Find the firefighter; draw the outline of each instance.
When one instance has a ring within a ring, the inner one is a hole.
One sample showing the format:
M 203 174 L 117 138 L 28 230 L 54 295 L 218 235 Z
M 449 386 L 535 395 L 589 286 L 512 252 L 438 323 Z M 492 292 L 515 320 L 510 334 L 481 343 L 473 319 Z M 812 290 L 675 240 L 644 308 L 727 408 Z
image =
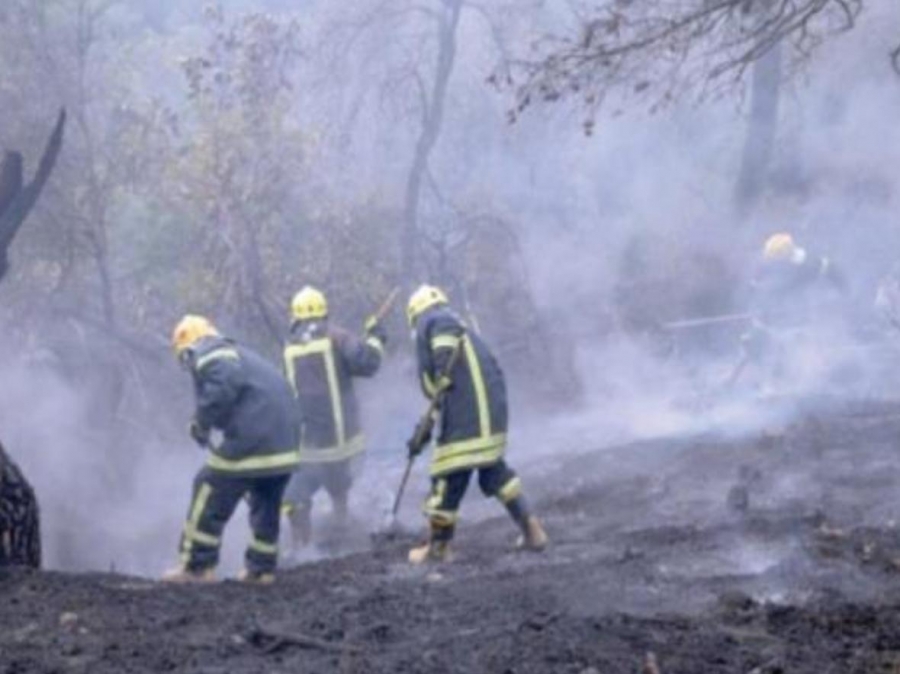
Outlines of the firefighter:
M 300 465 L 289 485 L 284 499 L 283 510 L 291 525 L 294 551 L 309 543 L 312 535 L 311 514 L 313 497 L 323 487 L 331 498 L 333 514 L 340 528 L 347 524 L 348 502 L 356 460 L 365 450 L 358 402 L 353 383 L 354 377 L 372 377 L 379 369 L 387 340 L 386 331 L 375 316 L 366 321 L 363 340 L 329 323 L 326 295 L 314 287 L 306 286 L 292 298 L 290 335 L 284 351 L 285 370 L 297 399 L 302 419 Z
M 539 551 L 547 545 L 547 536 L 539 520 L 532 514 L 522 491 L 521 480 L 504 460 L 507 437 L 507 398 L 504 377 L 499 365 L 479 335 L 469 329 L 449 308 L 447 296 L 437 287 L 422 285 L 410 298 L 407 309 L 408 320 L 415 337 L 420 383 L 427 398 L 438 401 L 438 433 L 430 467 L 431 491 L 423 508 L 429 523 L 429 539 L 421 546 L 409 551 L 409 561 L 414 564 L 447 560 L 458 517 L 459 508 L 473 473 L 477 470 L 479 486 L 486 496 L 498 498 L 522 532 L 517 547 Z M 407 445 L 410 457 L 420 454 L 431 439 L 431 426 L 435 423 L 432 417 L 423 432 L 418 427 Z
M 750 284 L 752 325 L 741 337 L 744 362 L 759 362 L 768 359 L 776 362 L 769 367 L 774 371 L 784 370 L 784 366 L 776 364 L 787 359 L 783 352 L 794 338 L 814 324 L 829 320 L 838 326 L 844 317 L 845 309 L 843 305 L 847 287 L 844 275 L 830 258 L 813 255 L 796 243 L 792 235 L 782 232 L 769 236 L 763 247 L 760 265 Z
M 252 351 L 221 336 L 210 321 L 201 316 L 187 315 L 177 324 L 172 337 L 173 348 L 181 364 L 192 373 L 196 402 L 196 411 L 190 426 L 190 434 L 199 445 L 209 451 L 206 463 L 194 479 L 193 494 L 181 542 L 181 565 L 164 576 L 164 580 L 172 582 L 212 582 L 218 560 L 222 533 L 240 500 L 246 496 L 249 506 L 252 538 L 245 555 L 245 567 L 238 579 L 250 582 L 268 583 L 274 580 L 279 532 L 280 503 L 291 473 L 299 462 L 299 417 L 290 387 L 276 368 Z M 210 441 L 213 428 L 222 432 L 223 440 L 219 445 Z

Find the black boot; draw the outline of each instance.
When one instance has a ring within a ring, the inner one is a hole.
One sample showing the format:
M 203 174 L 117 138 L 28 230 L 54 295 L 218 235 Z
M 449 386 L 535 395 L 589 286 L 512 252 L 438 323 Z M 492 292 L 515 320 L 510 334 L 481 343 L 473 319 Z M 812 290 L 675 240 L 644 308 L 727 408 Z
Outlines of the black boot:
M 450 542 L 453 536 L 454 526 L 443 526 L 430 522 L 429 539 L 421 545 L 411 549 L 408 554 L 408 561 L 415 566 L 428 562 L 447 562 L 451 560 Z

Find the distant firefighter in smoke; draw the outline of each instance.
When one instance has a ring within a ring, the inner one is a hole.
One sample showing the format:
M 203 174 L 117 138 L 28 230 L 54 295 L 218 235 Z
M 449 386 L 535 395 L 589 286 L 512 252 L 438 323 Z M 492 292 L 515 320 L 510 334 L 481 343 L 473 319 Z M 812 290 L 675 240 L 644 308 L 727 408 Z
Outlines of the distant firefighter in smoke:
M 181 565 L 164 575 L 164 580 L 172 582 L 213 582 L 224 528 L 242 499 L 248 499 L 252 537 L 245 556 L 245 568 L 238 579 L 250 582 L 268 583 L 273 580 L 277 560 L 281 502 L 291 474 L 299 462 L 299 417 L 291 388 L 278 370 L 254 352 L 222 336 L 208 319 L 188 314 L 177 324 L 172 337 L 173 347 L 181 363 L 192 375 L 197 409 L 189 430 L 195 441 L 208 451 L 206 465 L 195 477 L 192 497 L 181 541 Z M 210 436 L 215 428 L 223 433 L 222 443 L 214 443 Z
M 753 281 L 754 303 L 756 310 L 766 315 L 768 321 L 795 322 L 816 318 L 810 314 L 831 298 L 844 294 L 847 286 L 845 276 L 831 258 L 814 255 L 796 243 L 792 235 L 778 232 L 767 239 L 763 248 L 762 265 Z
M 32 488 L 14 462 L 0 445 L 0 566 L 13 565 L 21 565 L 39 568 L 41 563 L 40 521 L 38 503 Z
M 760 265 L 751 283 L 751 310 L 753 325 L 741 338 L 744 355 L 731 377 L 734 381 L 749 362 L 768 363 L 769 374 L 782 374 L 788 359 L 784 352 L 794 343 L 810 336 L 827 325 L 839 326 L 844 317 L 847 283 L 844 275 L 831 258 L 812 254 L 797 244 L 791 233 L 781 232 L 768 237 L 763 247 Z
M 420 382 L 426 397 L 437 402 L 438 432 L 430 468 L 432 487 L 424 509 L 430 525 L 429 539 L 421 546 L 410 550 L 409 561 L 414 564 L 447 560 L 458 516 L 458 510 L 473 474 L 477 471 L 479 486 L 484 494 L 501 502 L 522 532 L 518 547 L 538 551 L 547 546 L 547 536 L 540 522 L 532 513 L 523 494 L 521 480 L 504 460 L 507 438 L 507 394 L 502 370 L 483 340 L 449 309 L 447 296 L 439 288 L 424 285 L 410 297 L 407 310 L 410 327 L 414 330 Z M 425 415 L 408 443 L 409 454 L 412 458 L 421 453 L 430 441 L 436 417 Z

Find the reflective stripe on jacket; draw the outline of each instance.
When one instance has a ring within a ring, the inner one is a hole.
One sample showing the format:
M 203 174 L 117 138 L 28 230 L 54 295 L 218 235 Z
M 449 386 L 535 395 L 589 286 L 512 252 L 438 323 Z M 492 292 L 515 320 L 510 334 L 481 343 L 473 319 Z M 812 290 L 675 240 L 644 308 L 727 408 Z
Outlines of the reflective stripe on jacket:
M 421 385 L 426 396 L 432 398 L 438 390 L 447 387 L 440 406 L 440 426 L 431 466 L 431 475 L 438 476 L 459 470 L 490 465 L 503 457 L 506 445 L 508 417 L 506 388 L 502 370 L 482 339 L 476 334 L 467 331 L 462 321 L 447 308 L 439 306 L 428 311 L 418 318 L 416 326 L 417 353 Z M 447 377 L 446 367 L 456 348 L 462 349 L 453 369 Z
M 298 324 L 292 332 L 292 339 L 284 351 L 285 370 L 298 402 L 302 419 L 301 463 L 327 463 L 345 460 L 364 452 L 364 441 L 360 421 L 359 406 L 352 381 L 353 377 L 371 377 L 379 370 L 384 346 L 376 337 L 370 337 L 363 341 L 340 329 L 328 330 L 324 323 L 316 322 L 310 324 Z
M 192 370 L 196 401 L 195 419 L 203 426 L 221 430 L 224 437 L 221 445 L 210 449 L 207 464 L 211 470 L 239 475 L 273 475 L 291 472 L 299 462 L 299 417 L 291 390 L 276 368 L 252 351 L 224 338 L 213 337 L 204 339 L 194 348 Z

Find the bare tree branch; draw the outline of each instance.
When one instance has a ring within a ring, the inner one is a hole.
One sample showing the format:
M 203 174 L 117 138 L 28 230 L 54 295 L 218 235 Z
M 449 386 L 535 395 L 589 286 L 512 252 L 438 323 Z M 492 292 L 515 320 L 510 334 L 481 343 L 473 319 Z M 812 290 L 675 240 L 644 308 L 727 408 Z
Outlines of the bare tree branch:
M 23 185 L 22 172 L 22 157 L 16 152 L 8 153 L 3 162 L 3 183 L 0 187 L 0 193 L 4 193 L 4 202 L 0 211 L 0 279 L 2 279 L 8 268 L 7 256 L 9 247 L 27 217 L 36 203 L 53 169 L 62 146 L 66 117 L 65 109 L 61 109 L 56 125 L 48 141 L 34 177 L 27 185 Z M 15 166 L 12 170 L 6 170 L 8 164 Z
M 651 97 L 654 108 L 688 91 L 699 90 L 702 96 L 725 83 L 731 85 L 742 80 L 747 68 L 783 41 L 791 45 L 795 59 L 804 60 L 829 36 L 853 29 L 866 0 L 697 0 L 677 6 L 656 0 L 638 3 L 615 2 L 598 7 L 592 15 L 582 20 L 581 34 L 576 38 L 545 37 L 535 46 L 537 57 L 523 58 L 501 65 L 513 72 L 512 84 L 516 89 L 516 106 L 511 115 L 512 120 L 532 103 L 572 96 L 580 97 L 592 115 L 609 94 L 616 91 L 623 97 Z M 891 59 L 900 73 L 900 47 Z M 503 78 L 494 79 L 504 87 Z

